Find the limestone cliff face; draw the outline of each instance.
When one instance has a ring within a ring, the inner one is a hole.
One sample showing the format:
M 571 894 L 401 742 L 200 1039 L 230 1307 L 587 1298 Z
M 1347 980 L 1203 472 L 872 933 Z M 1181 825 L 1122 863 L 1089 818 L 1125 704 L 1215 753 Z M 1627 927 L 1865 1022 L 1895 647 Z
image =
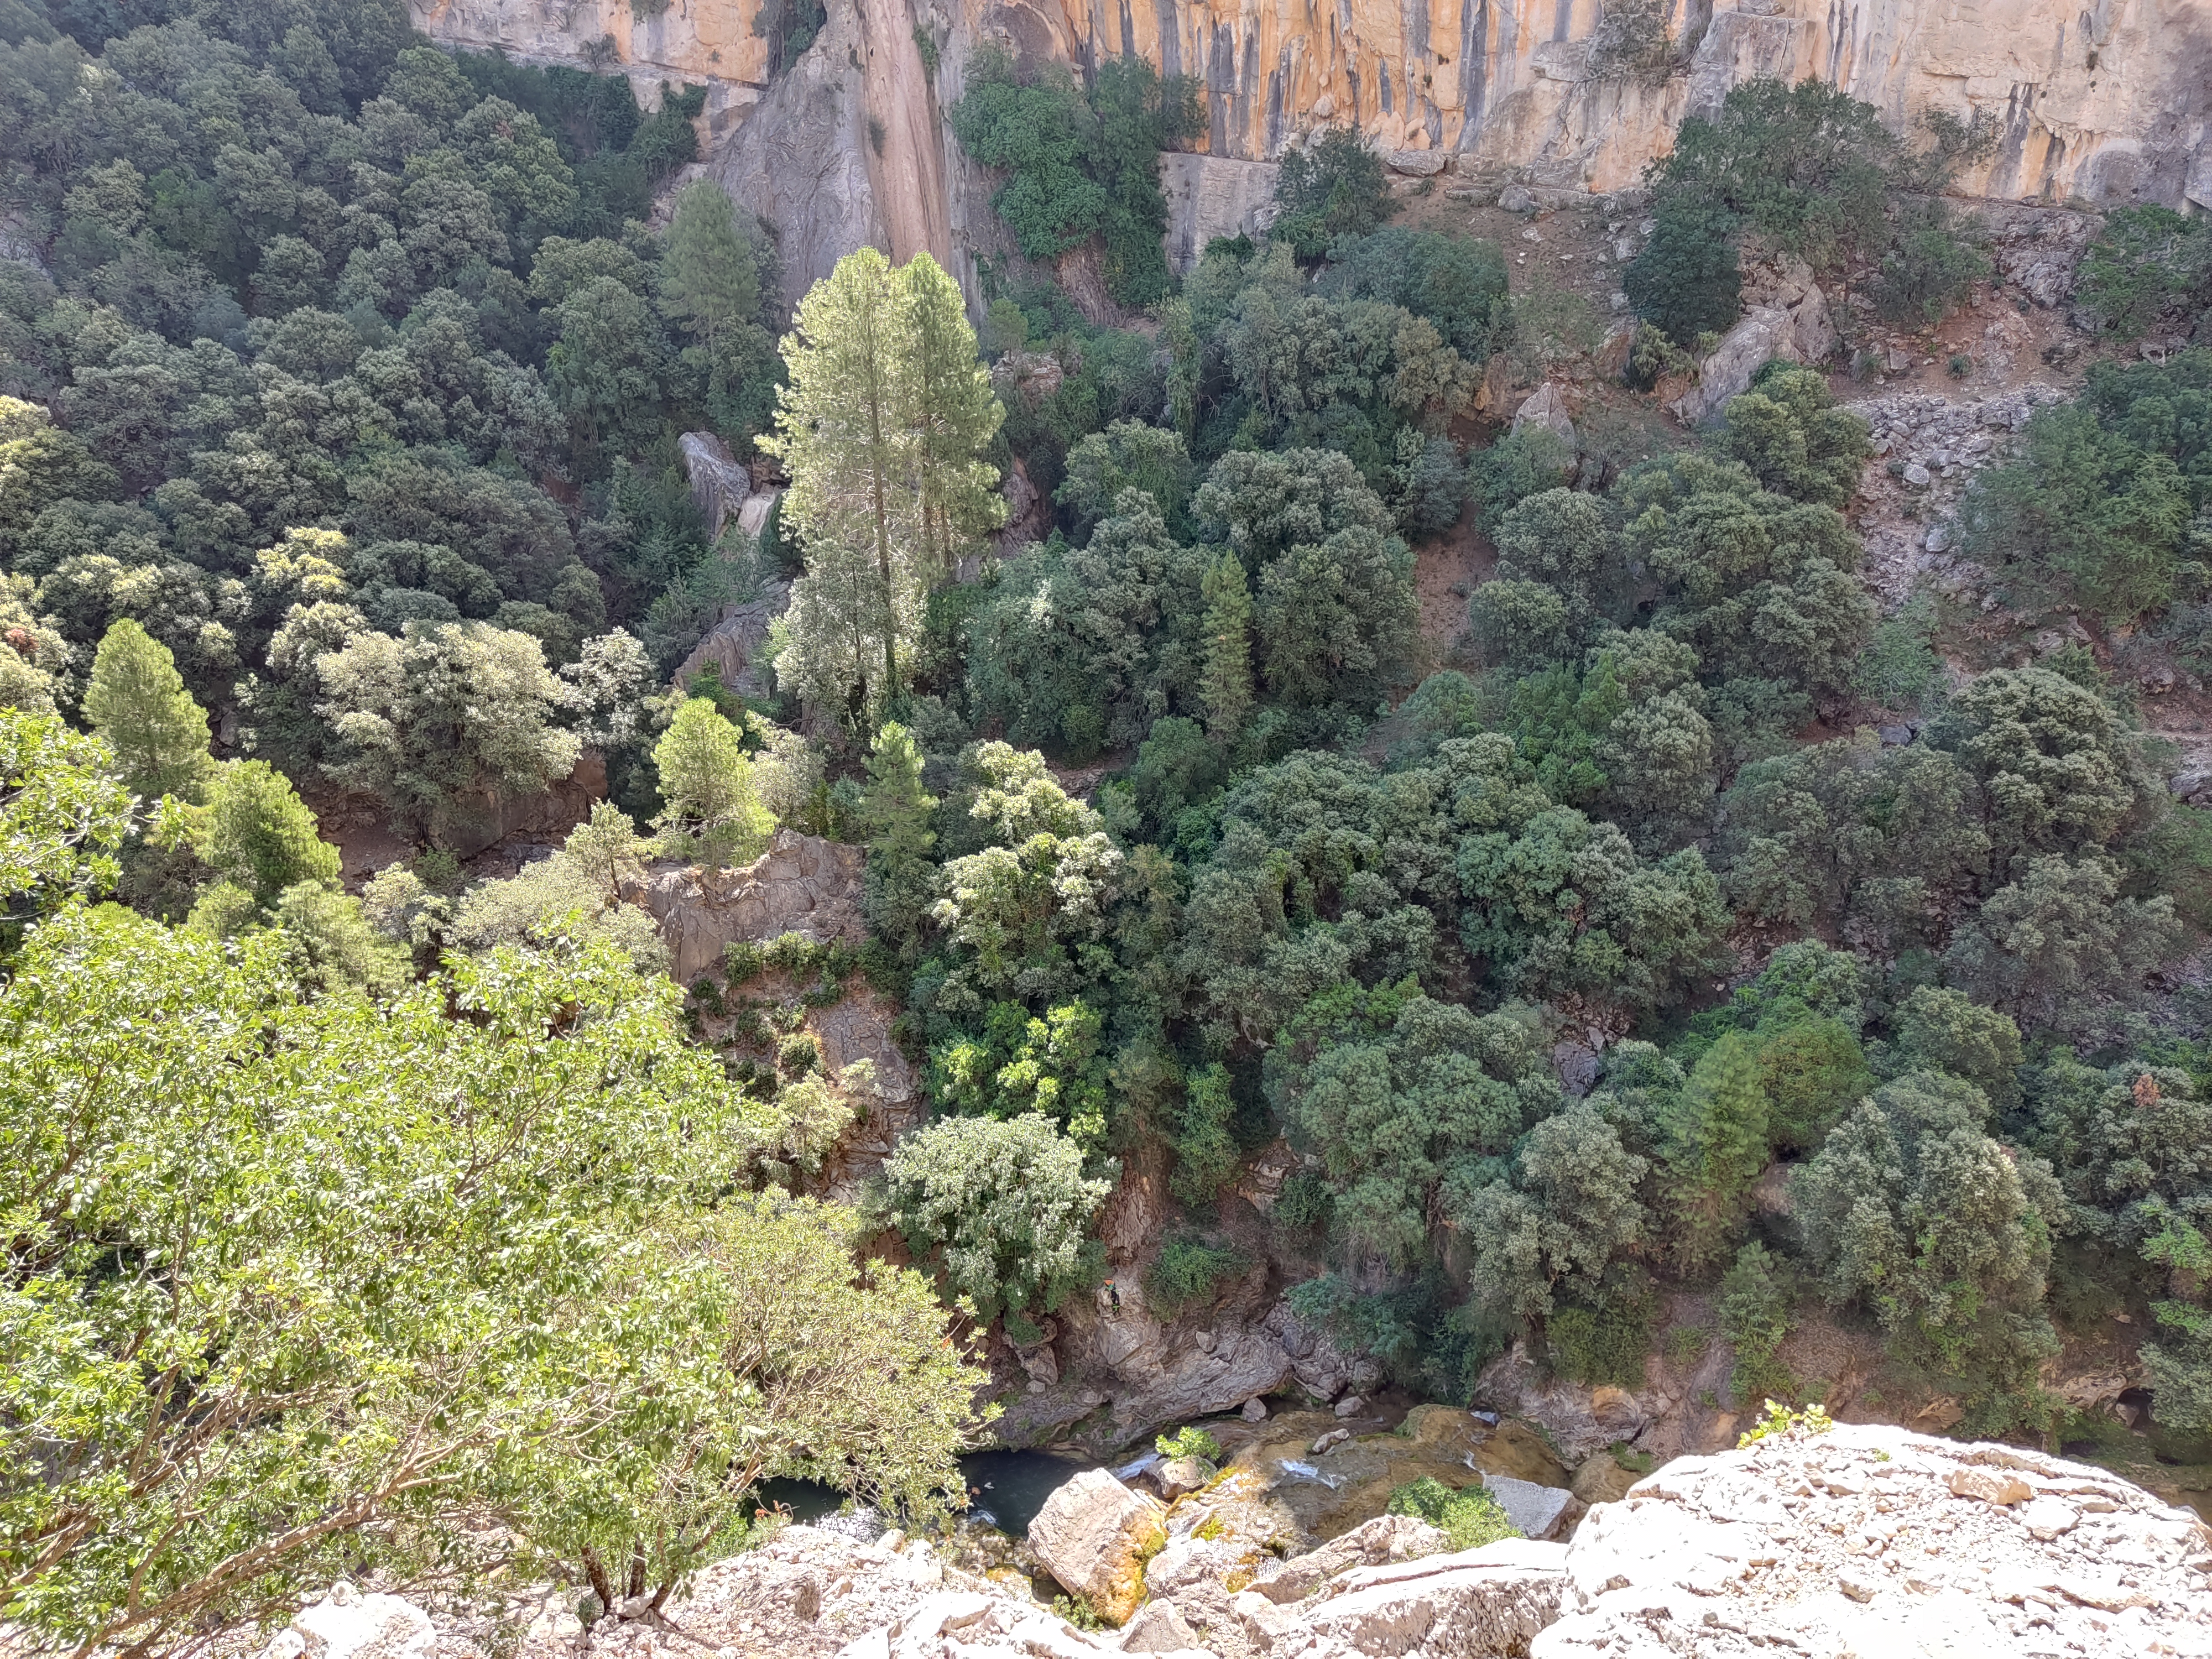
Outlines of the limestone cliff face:
M 860 240 L 886 242 L 899 258 L 925 247 L 957 267 L 962 249 L 988 234 L 978 212 L 988 192 L 943 126 L 967 51 L 987 38 L 1006 41 L 1027 62 L 1089 66 L 1131 52 L 1203 84 L 1209 155 L 1272 161 L 1317 125 L 1352 121 L 1384 148 L 1457 152 L 1474 168 L 1528 171 L 1539 183 L 1603 191 L 1631 184 L 1686 115 L 1709 110 L 1741 79 L 1824 77 L 1875 105 L 1901 127 L 1928 109 L 1996 120 L 1998 150 L 1967 187 L 1982 194 L 2212 203 L 2212 8 L 2195 0 L 1659 0 L 1675 51 L 1671 69 L 1622 73 L 1601 44 L 1607 0 L 830 0 L 829 24 L 799 65 L 775 78 L 753 22 L 762 0 L 677 0 L 657 16 L 637 17 L 627 0 L 416 0 L 415 20 L 434 38 L 459 46 L 500 46 L 524 60 L 621 66 L 650 100 L 665 78 L 710 87 L 703 126 L 716 175 L 786 235 L 795 282 Z M 917 27 L 937 46 L 942 65 L 933 84 L 914 38 Z

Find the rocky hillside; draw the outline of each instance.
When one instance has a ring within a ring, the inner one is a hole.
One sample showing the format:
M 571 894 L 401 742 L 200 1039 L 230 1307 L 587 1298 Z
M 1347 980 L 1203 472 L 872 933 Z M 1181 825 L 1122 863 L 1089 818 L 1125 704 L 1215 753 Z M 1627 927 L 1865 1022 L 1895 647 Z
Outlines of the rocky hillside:
M 515 1659 L 1085 1659 L 1106 1652 L 1180 1653 L 1187 1659 L 1454 1659 L 1743 1654 L 2212 1654 L 2212 1531 L 2106 1472 L 1997 1444 L 1955 1443 L 1875 1426 L 1797 1427 L 1738 1451 L 1678 1460 L 1589 1513 L 1569 1543 L 1509 1540 L 1452 1553 L 1443 1533 L 1410 1516 L 1376 1516 L 1302 1554 L 1251 1561 L 1195 1551 L 1155 1503 L 1097 1471 L 1058 1493 L 1030 1532 L 1036 1557 L 1086 1600 L 1118 1577 L 1150 1592 L 1121 1628 L 1077 1628 L 1042 1606 L 1015 1570 L 963 1571 L 942 1547 L 892 1531 L 873 1540 L 802 1525 L 705 1573 L 687 1598 L 655 1611 L 644 1597 L 585 1628 L 565 1593 L 532 1605 Z M 499 1639 L 490 1621 L 340 1587 L 276 1638 L 270 1659 L 468 1659 Z
M 2051 0 L 1972 0 L 1942 9 L 1893 0 L 1838 7 L 1803 0 L 1650 0 L 1512 9 L 1472 0 L 1353 1 L 1324 15 L 1202 0 L 1108 9 L 963 0 L 830 0 L 820 32 L 787 69 L 771 52 L 781 0 L 703 0 L 656 10 L 614 0 L 551 9 L 530 0 L 415 0 L 414 20 L 436 40 L 539 62 L 623 67 L 648 100 L 666 79 L 708 88 L 703 125 L 709 168 L 739 201 L 779 228 L 794 295 L 861 242 L 878 241 L 901 260 L 922 249 L 964 274 L 989 238 L 987 182 L 963 156 L 940 115 L 960 98 L 962 65 L 977 43 L 1004 40 L 1027 62 L 1087 67 L 1127 52 L 1203 82 L 1206 121 L 1203 160 L 1175 164 L 1182 241 L 1231 233 L 1271 191 L 1271 163 L 1316 127 L 1350 121 L 1388 150 L 1455 156 L 1460 169 L 1575 191 L 1608 191 L 1632 183 L 1687 114 L 1711 112 L 1733 84 L 1754 76 L 1827 79 L 1905 125 L 1929 110 L 1994 123 L 1999 142 L 1962 185 L 1987 196 L 2212 203 L 2212 21 L 2190 0 L 2156 0 L 2083 10 Z

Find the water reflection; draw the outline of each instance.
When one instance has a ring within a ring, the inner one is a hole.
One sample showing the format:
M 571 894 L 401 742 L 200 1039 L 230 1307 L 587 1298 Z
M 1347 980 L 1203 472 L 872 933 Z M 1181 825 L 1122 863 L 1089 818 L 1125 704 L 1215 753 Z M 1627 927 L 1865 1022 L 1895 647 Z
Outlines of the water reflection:
M 1052 1492 L 1091 1464 L 1079 1459 L 1036 1450 L 993 1450 L 974 1453 L 959 1460 L 970 1500 L 962 1521 L 964 1527 L 985 1527 L 1020 1539 Z M 892 1522 L 873 1508 L 847 1509 L 844 1494 L 820 1483 L 778 1478 L 763 1483 L 757 1492 L 762 1509 L 787 1510 L 792 1520 L 871 1543 L 890 1528 Z

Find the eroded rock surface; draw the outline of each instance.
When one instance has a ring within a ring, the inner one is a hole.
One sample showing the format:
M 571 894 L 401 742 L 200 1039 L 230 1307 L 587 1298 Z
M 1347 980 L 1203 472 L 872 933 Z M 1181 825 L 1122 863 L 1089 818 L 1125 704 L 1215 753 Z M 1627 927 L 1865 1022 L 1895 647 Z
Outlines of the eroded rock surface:
M 2212 1534 L 2197 1518 L 2101 1470 L 2001 1445 L 1948 1442 L 1886 1426 L 1845 1425 L 1707 1457 L 1681 1458 L 1636 1484 L 1623 1501 L 1591 1510 L 1565 1555 L 1571 1585 L 1564 1615 L 1532 1645 L 1534 1659 L 1654 1659 L 1686 1651 L 1723 1656 L 1780 1651 L 1884 1655 L 2212 1653 Z
M 652 914 L 671 952 L 672 978 L 687 986 L 708 969 L 719 967 L 726 945 L 737 940 L 766 940 L 793 932 L 816 944 L 841 940 L 857 943 L 866 936 L 860 905 L 865 868 L 863 849 L 785 830 L 777 831 L 763 856 L 745 866 L 714 869 L 695 866 L 656 866 L 641 880 L 625 884 L 622 897 Z
M 1156 1500 L 1127 1488 L 1103 1468 L 1079 1473 L 1054 1492 L 1028 1528 L 1030 1547 L 1058 1582 L 1101 1618 L 1117 1626 L 1126 1622 L 1145 1597 L 1145 1565 L 1164 1542 L 1164 1511 Z

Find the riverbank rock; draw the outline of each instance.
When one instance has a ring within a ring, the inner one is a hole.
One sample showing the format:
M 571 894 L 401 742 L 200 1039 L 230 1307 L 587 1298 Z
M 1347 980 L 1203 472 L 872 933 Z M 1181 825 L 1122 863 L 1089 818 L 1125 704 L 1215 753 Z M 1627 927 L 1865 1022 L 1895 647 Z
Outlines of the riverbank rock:
M 1145 1598 L 1145 1565 L 1165 1543 L 1164 1512 L 1157 1501 L 1127 1488 L 1104 1469 L 1081 1472 L 1051 1495 L 1028 1528 L 1030 1548 L 1062 1587 L 1082 1600 L 1099 1618 L 1116 1626 L 1125 1623 Z

